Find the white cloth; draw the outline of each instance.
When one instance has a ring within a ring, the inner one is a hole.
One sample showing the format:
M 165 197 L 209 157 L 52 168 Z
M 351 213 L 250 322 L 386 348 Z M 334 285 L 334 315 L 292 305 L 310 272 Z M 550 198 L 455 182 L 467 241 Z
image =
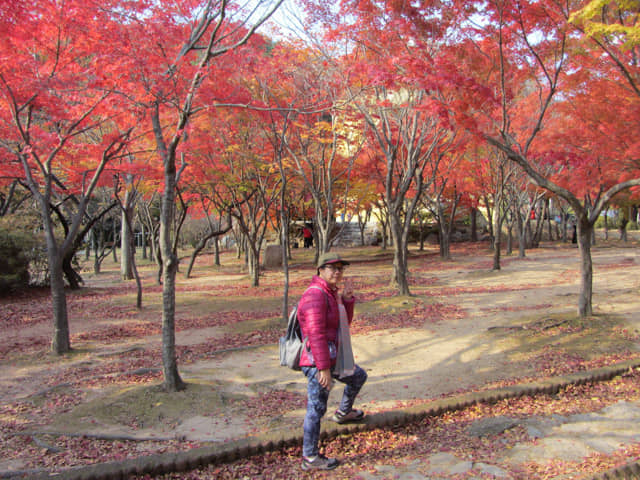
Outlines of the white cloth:
M 334 373 L 340 378 L 348 377 L 355 373 L 355 365 L 351 342 L 348 319 L 347 313 L 344 305 L 340 303 L 339 306 L 339 312 L 340 324 L 338 332 L 338 337 L 339 341 L 335 367 L 334 368 Z

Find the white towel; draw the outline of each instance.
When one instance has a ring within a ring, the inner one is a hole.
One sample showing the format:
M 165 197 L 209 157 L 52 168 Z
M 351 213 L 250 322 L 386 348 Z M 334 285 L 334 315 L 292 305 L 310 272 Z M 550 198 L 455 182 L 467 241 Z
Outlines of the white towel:
M 338 339 L 339 339 L 336 364 L 334 368 L 334 373 L 340 378 L 348 377 L 354 374 L 355 370 L 355 365 L 350 336 L 348 319 L 346 310 L 343 304 L 339 304 L 339 308 L 340 324 L 338 332 Z

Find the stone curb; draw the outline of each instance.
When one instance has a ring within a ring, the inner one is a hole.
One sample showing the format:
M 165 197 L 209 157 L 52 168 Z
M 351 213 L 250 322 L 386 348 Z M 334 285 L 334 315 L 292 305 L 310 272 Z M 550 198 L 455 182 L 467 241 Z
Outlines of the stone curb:
M 64 480 L 111 480 L 126 479 L 130 476 L 147 474 L 156 475 L 173 472 L 182 472 L 214 464 L 228 463 L 251 456 L 284 449 L 302 444 L 302 435 L 292 430 L 275 434 L 264 434 L 191 450 L 173 453 L 153 455 L 113 462 L 100 463 L 87 466 L 75 467 L 56 473 L 44 473 L 31 477 L 35 480 L 55 479 Z M 336 437 L 343 434 L 351 434 L 383 427 L 400 426 L 445 413 L 461 410 L 479 403 L 495 403 L 503 399 L 542 394 L 554 394 L 566 386 L 607 381 L 632 369 L 640 367 L 640 359 L 634 359 L 614 365 L 592 370 L 556 377 L 541 381 L 478 392 L 473 392 L 440 399 L 426 404 L 383 412 L 366 417 L 363 423 L 344 425 L 337 425 L 322 432 L 321 438 L 326 439 Z M 618 478 L 640 478 L 634 477 L 607 476 L 618 473 L 611 471 L 591 479 L 596 480 L 604 480 Z M 633 471 L 640 472 L 640 466 L 629 466 L 619 467 L 620 472 Z
M 640 479 L 640 462 L 633 462 L 623 466 L 611 469 L 607 471 L 597 475 L 584 480 L 625 480 Z

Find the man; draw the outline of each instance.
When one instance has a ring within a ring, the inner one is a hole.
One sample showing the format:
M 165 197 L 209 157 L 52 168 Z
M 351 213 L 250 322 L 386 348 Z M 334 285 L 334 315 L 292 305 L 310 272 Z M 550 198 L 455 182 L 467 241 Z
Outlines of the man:
M 344 268 L 350 264 L 335 253 L 326 253 L 321 256 L 317 264 L 317 274 L 313 276 L 310 286 L 304 293 L 299 303 L 298 317 L 305 346 L 301 355 L 300 364 L 302 371 L 308 379 L 308 393 L 307 410 L 304 422 L 302 470 L 314 469 L 329 470 L 336 468 L 340 463 L 337 459 L 327 457 L 319 453 L 320 422 L 326 412 L 329 392 L 336 379 L 346 385 L 339 408 L 331 419 L 338 423 L 361 421 L 364 416 L 364 411 L 353 409 L 353 402 L 367 378 L 366 372 L 354 363 L 348 327 L 353 317 L 355 300 L 351 286 L 343 284 Z

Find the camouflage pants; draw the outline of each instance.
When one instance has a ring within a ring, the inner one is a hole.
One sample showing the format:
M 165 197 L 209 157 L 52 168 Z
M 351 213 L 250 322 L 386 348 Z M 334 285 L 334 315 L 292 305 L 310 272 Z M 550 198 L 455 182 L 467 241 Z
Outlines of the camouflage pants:
M 318 371 L 316 367 L 302 367 L 302 371 L 306 376 L 308 380 L 308 389 L 307 410 L 303 426 L 303 456 L 308 457 L 313 457 L 319 453 L 319 446 L 320 428 L 321 420 L 326 412 L 329 394 L 329 390 L 321 387 L 318 381 L 317 376 Z M 357 395 L 367 379 L 367 373 L 356 364 L 354 374 L 350 376 L 342 378 L 333 377 L 336 380 L 345 384 L 344 390 L 339 408 L 342 412 L 347 413 L 351 410 Z

